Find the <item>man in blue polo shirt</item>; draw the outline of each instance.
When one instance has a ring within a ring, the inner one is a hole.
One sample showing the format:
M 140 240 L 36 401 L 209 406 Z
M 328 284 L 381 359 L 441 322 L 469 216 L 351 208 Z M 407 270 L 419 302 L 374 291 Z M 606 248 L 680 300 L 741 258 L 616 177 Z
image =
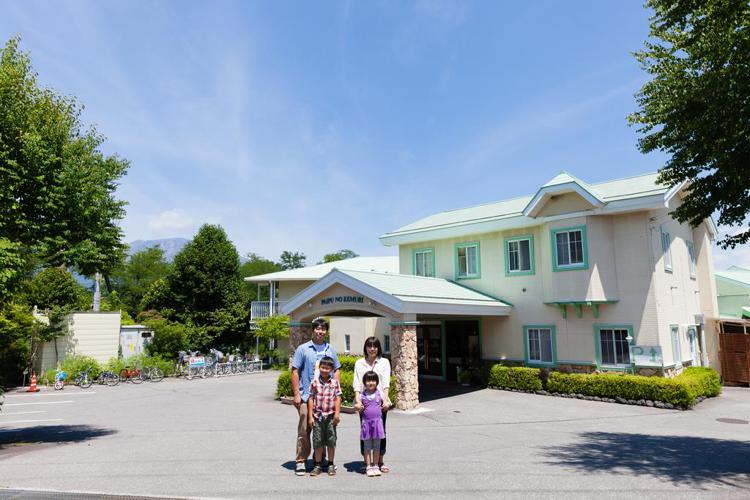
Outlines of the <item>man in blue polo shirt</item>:
M 301 476 L 306 473 L 305 462 L 310 454 L 311 450 L 310 434 L 312 429 L 308 428 L 308 409 L 307 404 L 310 394 L 310 385 L 313 379 L 318 376 L 319 361 L 325 356 L 331 357 L 334 361 L 334 378 L 340 382 L 340 374 L 339 370 L 341 366 L 335 350 L 325 339 L 329 329 L 328 323 L 322 317 L 312 321 L 312 340 L 301 345 L 296 350 L 292 362 L 291 380 L 294 397 L 294 404 L 298 411 L 299 416 L 296 445 L 296 460 L 295 474 Z

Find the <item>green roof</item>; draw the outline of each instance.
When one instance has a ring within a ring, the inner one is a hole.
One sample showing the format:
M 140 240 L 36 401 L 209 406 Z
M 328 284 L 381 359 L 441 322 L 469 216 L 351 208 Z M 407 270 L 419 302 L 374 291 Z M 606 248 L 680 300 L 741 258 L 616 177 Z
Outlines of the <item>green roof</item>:
M 529 226 L 539 224 L 534 218 L 523 215 L 524 210 L 536 195 L 526 195 L 521 197 L 437 213 L 403 226 L 382 236 L 383 240 L 403 235 L 475 224 L 507 220 L 516 220 Z M 605 204 L 614 202 L 644 198 L 656 195 L 665 195 L 670 190 L 666 186 L 657 184 L 656 180 L 658 176 L 657 172 L 592 184 L 586 183 L 566 172 L 562 172 L 544 185 L 541 189 L 572 183 L 576 183 Z

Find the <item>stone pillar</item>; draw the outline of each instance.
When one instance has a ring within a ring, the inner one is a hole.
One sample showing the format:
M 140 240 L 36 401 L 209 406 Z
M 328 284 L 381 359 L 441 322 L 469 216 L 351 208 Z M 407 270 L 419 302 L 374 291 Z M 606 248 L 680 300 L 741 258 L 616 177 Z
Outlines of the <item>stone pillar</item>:
M 305 323 L 290 321 L 289 324 L 289 344 L 288 361 L 289 369 L 291 371 L 292 359 L 298 346 L 310 340 L 312 332 L 310 327 L 311 323 Z
M 417 347 L 416 322 L 393 322 L 391 326 L 390 342 L 391 346 L 392 367 L 396 382 L 397 397 L 396 408 L 403 410 L 416 408 L 419 404 L 418 362 Z

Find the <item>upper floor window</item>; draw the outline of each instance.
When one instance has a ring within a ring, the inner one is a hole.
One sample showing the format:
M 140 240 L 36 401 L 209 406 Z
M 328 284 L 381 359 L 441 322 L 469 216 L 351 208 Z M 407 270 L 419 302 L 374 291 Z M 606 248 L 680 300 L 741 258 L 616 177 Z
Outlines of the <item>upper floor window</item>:
M 478 241 L 472 243 L 465 243 L 456 245 L 456 278 L 480 278 L 479 245 Z
M 671 240 L 670 234 L 662 228 L 661 231 L 661 242 L 662 248 L 664 269 L 668 272 L 672 272 L 673 268 L 672 263 L 672 258 L 670 246 Z
M 384 335 L 383 352 L 386 353 L 390 353 L 390 336 L 388 335 Z
M 413 251 L 413 274 L 417 276 L 434 277 L 435 275 L 435 254 L 433 248 L 426 248 L 424 249 L 418 249 Z
M 586 226 L 580 226 L 578 227 L 564 228 L 551 230 L 551 242 L 553 257 L 553 271 L 559 271 L 583 269 L 588 269 L 587 253 Z
M 696 263 L 694 245 L 692 241 L 686 241 L 687 250 L 688 250 L 689 261 L 689 265 L 690 277 L 695 279 L 696 275 Z
M 506 275 L 521 275 L 534 274 L 533 236 L 529 235 L 510 238 L 505 240 L 505 245 Z

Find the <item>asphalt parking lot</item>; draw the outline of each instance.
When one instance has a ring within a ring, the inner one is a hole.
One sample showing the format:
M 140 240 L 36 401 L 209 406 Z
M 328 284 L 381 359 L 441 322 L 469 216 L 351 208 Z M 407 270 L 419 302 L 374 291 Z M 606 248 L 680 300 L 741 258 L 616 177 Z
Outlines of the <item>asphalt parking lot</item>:
M 726 387 L 723 395 L 686 412 L 557 398 L 483 389 L 424 401 L 420 413 L 393 412 L 388 419 L 388 463 L 393 472 L 375 479 L 359 474 L 358 417 L 343 414 L 337 449 L 338 476 L 297 477 L 292 473 L 296 417 L 295 409 L 273 400 L 276 372 L 257 374 L 192 381 L 168 379 L 156 384 L 95 386 L 87 390 L 67 386 L 64 391 L 7 395 L 0 422 L 0 488 L 0 498 L 60 497 L 58 492 L 120 495 L 211 498 L 286 498 L 307 492 L 339 498 L 366 497 L 495 498 L 629 498 L 633 496 L 671 498 L 750 498 L 750 423 L 750 390 Z M 45 491 L 50 493 L 25 493 L 21 490 Z

